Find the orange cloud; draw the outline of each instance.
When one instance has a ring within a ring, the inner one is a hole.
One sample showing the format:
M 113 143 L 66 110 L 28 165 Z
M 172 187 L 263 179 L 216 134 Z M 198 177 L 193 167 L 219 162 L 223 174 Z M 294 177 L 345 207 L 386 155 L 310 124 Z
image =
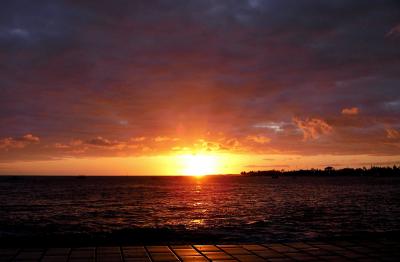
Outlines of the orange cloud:
M 165 136 L 158 136 L 154 138 L 155 143 L 156 142 L 160 142 L 173 141 L 177 141 L 180 139 L 178 138 L 173 138 Z
M 323 135 L 331 133 L 333 129 L 330 125 L 323 120 L 316 118 L 302 120 L 298 118 L 293 118 L 293 121 L 297 126 L 303 133 L 303 140 L 316 139 Z
M 33 144 L 41 142 L 40 141 L 39 137 L 35 136 L 31 134 L 27 134 L 21 137 L 9 137 L 1 139 L 0 140 L 0 149 L 5 149 L 7 150 L 13 148 L 23 148 L 30 144 Z
M 265 144 L 270 142 L 271 140 L 270 138 L 265 136 L 259 135 L 250 135 L 246 137 L 246 139 L 259 144 Z
M 400 138 L 400 132 L 395 129 L 391 128 L 386 128 L 387 138 L 392 139 L 396 139 Z
M 140 142 L 146 140 L 146 137 L 142 136 L 140 137 L 134 137 L 130 139 L 131 141 L 136 142 Z
M 355 107 L 351 107 L 353 108 L 346 108 L 342 109 L 341 113 L 344 115 L 358 115 L 359 113 L 359 108 Z
M 127 143 L 114 140 L 112 141 L 107 139 L 100 136 L 98 136 L 98 137 L 90 139 L 84 142 L 85 145 L 99 147 L 111 149 L 122 149 L 126 147 L 126 144 Z

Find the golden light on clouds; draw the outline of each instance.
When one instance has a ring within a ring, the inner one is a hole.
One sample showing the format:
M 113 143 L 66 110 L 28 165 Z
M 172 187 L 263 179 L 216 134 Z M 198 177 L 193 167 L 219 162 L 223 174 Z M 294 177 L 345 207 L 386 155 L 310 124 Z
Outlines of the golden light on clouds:
M 273 155 L 249 154 L 213 153 L 203 151 L 196 154 L 191 153 L 187 153 L 153 156 L 129 157 L 107 157 L 73 158 L 39 161 L 6 162 L 0 163 L 0 171 L 9 175 L 90 175 L 102 176 L 107 175 L 123 176 L 160 175 L 186 175 L 201 176 L 207 174 L 238 174 L 242 171 L 278 169 L 285 169 L 286 170 L 304 168 L 322 168 L 328 165 L 339 167 L 353 166 L 388 165 L 399 164 L 398 156 L 381 156 L 361 155 L 356 158 L 352 155 L 308 155 L 310 156 L 272 154 Z

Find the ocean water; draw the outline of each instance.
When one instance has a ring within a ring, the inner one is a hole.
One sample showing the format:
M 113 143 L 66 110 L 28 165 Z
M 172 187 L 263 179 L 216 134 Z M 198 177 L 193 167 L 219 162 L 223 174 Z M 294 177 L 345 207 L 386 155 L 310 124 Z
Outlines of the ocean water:
M 272 179 L 268 177 L 209 176 L 198 179 L 193 177 L 88 177 L 81 179 L 74 177 L 24 177 L 20 178 L 0 177 L 0 240 L 46 239 L 49 241 L 87 239 L 92 240 L 140 242 L 226 242 L 250 242 L 291 241 L 360 235 L 395 233 L 400 231 L 400 178 L 354 177 L 305 177 Z

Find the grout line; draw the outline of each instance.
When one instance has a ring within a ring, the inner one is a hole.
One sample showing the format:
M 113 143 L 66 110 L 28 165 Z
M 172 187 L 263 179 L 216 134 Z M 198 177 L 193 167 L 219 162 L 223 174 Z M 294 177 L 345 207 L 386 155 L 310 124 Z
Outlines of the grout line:
M 96 245 L 94 249 L 95 256 L 94 257 L 94 261 L 97 262 L 98 258 L 97 257 L 98 248 Z
M 123 251 L 122 246 L 119 246 L 120 253 L 120 257 L 122 262 L 125 262 L 125 257 Z
M 49 249 L 50 248 L 44 248 L 44 250 L 41 255 L 39 259 L 37 260 L 42 261 L 46 253 Z
M 203 257 L 208 261 L 210 261 L 212 260 L 207 257 L 198 249 L 193 245 L 189 245 L 195 250 Z
M 347 259 L 354 260 L 354 259 L 347 257 L 345 255 L 338 253 L 334 250 L 330 250 L 322 248 L 319 249 L 322 249 L 329 252 L 334 255 Z M 349 250 L 341 246 L 339 246 L 335 244 L 327 242 L 322 242 L 324 246 L 325 245 L 330 245 L 341 248 L 342 249 L 346 250 L 350 251 Z M 319 248 L 319 247 L 314 244 L 307 243 L 310 245 L 314 247 Z
M 22 249 L 23 248 L 19 248 L 18 250 L 17 248 L 17 251 L 12 257 L 10 261 L 15 261 L 16 257 L 21 253 Z
M 70 260 L 71 255 L 72 251 L 72 247 L 71 249 L 70 247 L 67 255 L 67 262 Z
M 177 254 L 170 246 L 167 246 L 170 251 L 177 257 L 179 261 L 183 261 Z
M 305 250 L 288 245 L 291 243 L 280 243 L 283 245 L 296 250 L 300 253 L 303 254 L 308 255 L 314 258 L 319 258 L 315 255 L 310 253 Z M 305 244 L 309 245 L 306 243 L 305 243 Z
M 143 246 L 143 247 L 145 250 L 147 258 L 150 258 L 148 259 L 152 262 L 153 260 L 150 255 L 149 251 L 148 251 L 146 246 Z
M 350 249 L 349 247 L 345 246 L 341 246 L 330 243 L 330 244 L 344 249 L 348 251 L 353 252 L 360 255 L 364 256 L 368 258 L 373 258 L 373 256 L 368 255 L 370 254 L 365 254 L 365 253 Z M 360 245 L 355 245 L 357 246 L 350 246 L 353 247 L 364 247 Z M 353 242 L 350 243 L 354 244 Z
M 146 253 L 149 258 L 151 262 L 155 262 L 154 261 L 152 257 L 151 254 L 148 249 L 147 246 L 144 246 L 144 248 L 146 252 Z
M 237 261 L 239 261 L 237 258 L 225 251 L 217 245 L 213 245 L 222 251 L 224 253 L 228 255 Z
M 289 256 L 284 252 L 281 252 L 273 249 L 267 246 L 267 244 L 261 244 L 261 246 L 263 246 L 267 248 L 269 250 L 277 253 L 283 255 L 283 256 L 292 260 L 295 261 L 295 259 Z M 283 243 L 278 243 L 281 244 Z
M 265 258 L 253 252 L 253 251 L 246 248 L 242 245 L 241 246 L 242 248 L 248 251 L 252 254 L 256 256 L 265 260 L 267 260 L 267 258 Z M 260 246 L 262 246 L 261 244 Z

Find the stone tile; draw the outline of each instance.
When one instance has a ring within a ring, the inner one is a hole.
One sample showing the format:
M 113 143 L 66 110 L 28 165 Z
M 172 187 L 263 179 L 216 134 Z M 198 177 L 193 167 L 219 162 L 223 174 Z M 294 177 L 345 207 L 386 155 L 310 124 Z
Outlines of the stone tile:
M 127 262 L 151 262 L 150 258 L 148 257 L 124 257 L 124 261 Z
M 148 253 L 144 250 L 143 251 L 141 250 L 124 250 L 123 252 L 123 256 L 126 257 L 148 257 Z
M 267 250 L 267 248 L 263 246 L 259 245 L 242 245 L 242 247 L 248 250 L 253 251 L 258 251 Z
M 168 248 L 170 247 L 164 246 L 147 246 L 147 250 L 152 253 L 165 253 L 170 252 L 172 251 Z
M 237 260 L 234 259 L 230 260 L 212 260 L 212 262 L 228 262 L 239 261 Z
M 12 259 L 18 254 L 19 250 L 20 249 L 0 249 L 0 262 L 6 261 L 10 261 Z
M 71 258 L 67 261 L 70 262 L 95 262 L 94 256 L 93 258 L 84 258 L 74 257 L 72 258 Z
M 348 259 L 347 259 L 343 257 L 336 255 L 334 256 L 320 256 L 319 259 L 323 260 L 321 261 L 336 262 L 340 262 L 353 261 Z
M 208 259 L 215 260 L 226 260 L 233 259 L 233 257 L 223 252 L 202 252 Z
M 344 250 L 346 251 L 337 251 L 335 252 L 341 256 L 351 259 L 365 258 L 366 256 L 362 254 L 357 253 L 349 250 Z
M 312 246 L 303 242 L 292 242 L 294 243 L 289 243 L 285 244 L 285 245 L 295 249 L 302 250 L 307 250 L 314 249 L 316 248 Z
M 179 261 L 179 259 L 171 252 L 169 253 L 150 253 L 150 255 L 151 259 L 155 262 L 170 262 Z
M 101 256 L 97 256 L 96 259 L 98 261 L 105 261 L 109 260 L 116 261 L 120 261 L 122 260 L 122 256 L 120 255 L 99 255 Z
M 296 249 L 282 244 L 270 244 L 265 246 L 275 251 L 280 252 L 298 252 L 300 251 Z
M 267 261 L 266 259 L 259 257 L 255 255 L 242 255 L 238 254 L 240 255 L 234 255 L 234 257 L 240 261 L 245 262 L 258 262 Z
M 321 249 L 331 251 L 341 251 L 345 250 L 344 248 L 337 246 L 329 244 L 316 244 L 318 245 L 313 245 L 313 246 L 318 248 Z
M 285 255 L 281 253 L 271 250 L 268 250 L 264 251 L 252 251 L 252 252 L 261 257 L 266 258 L 280 258 L 285 257 Z
M 276 262 L 281 262 L 296 261 L 290 258 L 284 257 L 282 258 L 273 258 L 267 259 L 267 261 Z
M 229 260 L 212 260 L 212 262 L 230 262 L 237 261 L 239 260 L 233 259 Z
M 197 251 L 194 249 L 173 249 L 173 250 L 177 255 L 181 257 L 182 256 L 201 256 L 201 254 Z
M 306 243 L 310 245 L 322 245 L 329 244 L 327 242 L 317 241 L 307 241 Z
M 16 261 L 31 260 L 38 260 L 42 257 L 44 252 L 43 251 L 35 252 L 30 252 L 22 251 L 17 255 L 15 259 Z
M 79 249 L 72 249 L 70 254 L 70 258 L 74 259 L 77 258 L 84 259 L 88 258 L 90 259 L 95 257 L 95 251 L 94 247 L 93 249 L 81 248 L 77 248 Z
M 98 254 L 120 254 L 120 247 L 98 247 L 96 250 Z
M 128 250 L 141 251 L 145 250 L 144 251 L 146 250 L 144 246 L 123 246 L 122 249 L 123 251 Z
M 99 262 L 120 262 L 122 261 L 122 257 L 119 255 L 114 254 L 112 255 L 101 255 L 97 256 L 97 257 L 96 261 Z
M 285 255 L 298 261 L 313 261 L 317 260 L 317 258 L 308 254 L 304 253 L 294 253 L 288 252 L 290 253 L 285 253 Z
M 204 262 L 209 261 L 208 259 L 202 256 L 183 256 L 181 257 L 180 257 L 183 262 Z
M 245 249 L 240 247 L 235 247 L 237 248 L 222 248 L 222 250 L 231 255 L 240 254 L 244 255 L 245 254 L 252 254 L 252 253 Z
M 220 251 L 220 249 L 214 245 L 194 245 L 195 248 L 201 251 L 206 251 L 204 252 L 211 251 Z
M 216 245 L 220 248 L 235 248 L 240 247 L 240 245 Z
M 336 255 L 336 253 L 332 251 L 316 248 L 314 249 L 305 250 L 303 251 L 311 255 L 316 256 L 332 256 Z
M 245 245 L 197 245 L 193 246 L 189 245 L 174 245 L 170 248 L 167 246 L 148 246 L 148 252 L 143 246 L 105 247 L 100 247 L 96 248 L 92 247 L 74 248 L 51 248 L 47 250 L 39 248 L 27 248 L 23 249 L 11 248 L 4 248 L 0 249 L 0 262 L 5 261 L 25 261 L 30 262 L 34 261 L 51 262 L 123 262 L 173 262 L 181 261 L 185 262 L 228 261 L 241 261 L 245 262 L 270 261 L 362 261 L 366 262 L 373 261 L 400 261 L 400 243 L 390 242 L 385 246 L 381 242 L 371 243 L 365 241 L 358 243 L 340 241 L 331 243 L 317 242 L 311 242 L 281 243 L 262 245 L 253 244 Z
M 14 248 L 7 248 L 3 249 L 0 249 L 0 256 L 7 255 L 16 255 L 19 250 L 20 249 Z
M 2 255 L 4 256 L 0 256 L 0 262 L 5 262 L 12 261 L 12 260 L 14 257 L 14 255 Z
M 95 248 L 93 247 L 85 247 L 83 248 L 73 248 L 71 251 L 71 256 L 91 257 L 92 255 L 94 258 L 95 254 Z
M 24 248 L 20 251 L 27 252 L 43 252 L 47 249 L 43 248 Z
M 173 245 L 169 247 L 172 247 L 170 248 L 177 249 L 190 249 L 194 248 L 190 245 Z
M 64 255 L 68 255 L 71 250 L 70 248 L 51 248 L 49 249 L 45 252 L 46 256 L 55 256 Z
M 60 255 L 57 255 L 53 256 L 46 256 L 42 258 L 41 262 L 66 262 L 68 260 L 68 256 L 66 255 L 64 256 Z

